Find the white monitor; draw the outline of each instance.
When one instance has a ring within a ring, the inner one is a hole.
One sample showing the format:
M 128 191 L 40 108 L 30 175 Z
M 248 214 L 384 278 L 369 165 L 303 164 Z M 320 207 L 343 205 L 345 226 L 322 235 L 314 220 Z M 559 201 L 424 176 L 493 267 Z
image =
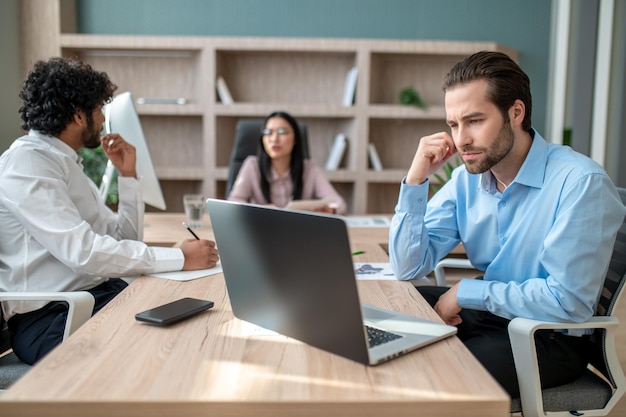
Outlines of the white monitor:
M 105 117 L 105 133 L 118 133 L 129 143 L 135 146 L 137 159 L 136 165 L 137 175 L 141 178 L 144 202 L 158 209 L 165 210 L 166 206 L 159 181 L 152 163 L 148 148 L 137 112 L 130 92 L 124 92 L 115 96 L 111 102 L 104 107 Z M 114 170 L 113 166 L 109 160 L 100 188 L 100 196 L 106 197 Z

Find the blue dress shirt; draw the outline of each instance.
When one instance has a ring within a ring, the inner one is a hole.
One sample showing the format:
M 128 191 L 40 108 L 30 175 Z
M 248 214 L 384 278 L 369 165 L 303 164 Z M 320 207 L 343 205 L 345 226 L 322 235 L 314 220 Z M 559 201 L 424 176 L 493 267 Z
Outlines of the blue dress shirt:
M 450 181 L 435 194 L 427 205 L 429 182 L 419 185 L 409 185 L 403 180 L 390 230 L 389 249 L 391 266 L 399 279 L 422 278 L 433 270 L 437 262 L 462 241 L 471 264 L 484 273 L 484 280 L 464 279 L 460 281 L 457 297 L 459 307 L 487 311 L 505 318 L 523 317 L 560 322 L 580 322 L 589 319 L 594 313 L 609 263 L 616 234 L 623 221 L 626 210 L 613 184 L 601 166 L 589 158 L 565 146 L 549 144 L 536 132 L 531 132 L 534 136 L 531 148 L 514 181 L 501 194 L 496 188 L 496 181 L 490 171 L 480 174 L 469 174 L 463 164 L 455 170 Z

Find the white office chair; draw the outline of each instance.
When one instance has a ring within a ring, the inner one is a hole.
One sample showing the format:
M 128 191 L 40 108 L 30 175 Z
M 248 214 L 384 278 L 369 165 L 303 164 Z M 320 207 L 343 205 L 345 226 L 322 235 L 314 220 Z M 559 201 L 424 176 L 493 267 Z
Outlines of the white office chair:
M 615 306 L 623 291 L 626 280 L 626 218 L 618 233 L 604 284 L 602 295 L 595 315 L 584 323 L 563 323 L 547 322 L 515 317 L 510 323 L 508 328 L 520 389 L 520 398 L 513 398 L 511 404 L 511 413 L 521 413 L 526 417 L 545 417 L 547 412 L 551 416 L 570 416 L 575 415 L 606 416 L 626 392 L 626 380 L 617 353 L 615 338 L 619 323 L 617 318 L 612 316 Z M 591 339 L 591 359 L 588 368 L 582 376 L 569 384 L 542 390 L 540 386 L 540 378 L 534 338 L 534 333 L 540 329 L 595 329 Z M 471 263 L 466 259 L 447 258 L 440 261 L 435 268 L 437 286 L 447 286 L 444 268 L 472 268 Z M 618 188 L 622 200 L 626 205 L 626 189 Z
M 35 292 L 31 293 L 15 292 L 0 292 L 0 301 L 63 301 L 68 303 L 68 314 L 63 339 L 64 340 L 68 337 L 91 317 L 94 305 L 94 298 L 89 292 L 83 291 L 75 292 Z M 5 390 L 30 369 L 30 366 L 20 361 L 14 353 L 10 350 L 10 346 L 8 330 L 0 313 L 0 393 Z
M 471 269 L 475 269 L 468 259 L 464 258 L 445 258 L 440 260 L 435 267 L 434 272 L 436 284 L 438 286 L 449 286 L 446 279 L 445 268 Z

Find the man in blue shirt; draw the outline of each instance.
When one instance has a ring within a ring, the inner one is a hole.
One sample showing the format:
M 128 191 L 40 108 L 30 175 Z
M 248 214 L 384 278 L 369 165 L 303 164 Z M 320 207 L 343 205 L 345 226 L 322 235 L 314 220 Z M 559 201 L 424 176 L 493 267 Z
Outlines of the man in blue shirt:
M 402 184 L 390 231 L 389 248 L 391 264 L 399 279 L 422 278 L 433 270 L 437 262 L 461 242 L 472 264 L 483 273 L 483 279 L 463 279 L 452 287 L 417 287 L 446 323 L 458 326 L 458 335 L 477 358 L 513 398 L 520 395 L 507 328 L 510 318 L 521 317 L 562 322 L 582 322 L 593 316 L 608 267 L 614 241 L 626 211 L 612 182 L 600 165 L 569 147 L 547 143 L 531 126 L 531 99 L 529 78 L 507 55 L 495 52 L 479 52 L 456 64 L 444 80 L 446 117 L 450 132 L 440 132 L 421 138 L 411 166 Z M 577 378 L 588 364 L 585 333 L 539 331 L 536 338 L 543 387 L 557 386 Z M 450 181 L 427 202 L 430 176 L 456 153 L 465 163 L 455 170 Z

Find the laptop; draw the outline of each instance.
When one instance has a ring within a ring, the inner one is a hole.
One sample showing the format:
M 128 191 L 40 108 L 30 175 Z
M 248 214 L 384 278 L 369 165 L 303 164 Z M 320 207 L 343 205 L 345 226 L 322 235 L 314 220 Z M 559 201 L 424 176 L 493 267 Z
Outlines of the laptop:
M 235 317 L 327 351 L 367 365 L 375 365 L 450 336 L 456 333 L 457 328 L 360 303 L 346 222 L 340 217 L 301 211 L 280 209 L 207 198 L 207 207 L 220 256 L 227 290 Z

